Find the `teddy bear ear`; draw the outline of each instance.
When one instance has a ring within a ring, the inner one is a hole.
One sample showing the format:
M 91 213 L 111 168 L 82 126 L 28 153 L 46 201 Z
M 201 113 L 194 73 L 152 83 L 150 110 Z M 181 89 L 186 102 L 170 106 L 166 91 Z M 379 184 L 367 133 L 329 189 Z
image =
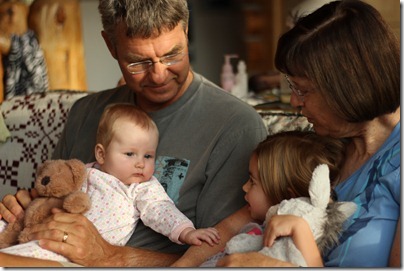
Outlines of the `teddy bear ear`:
M 74 181 L 75 183 L 79 183 L 81 184 L 85 180 L 86 174 L 86 167 L 84 163 L 77 159 L 69 159 L 71 160 L 67 160 L 66 163 L 70 168 L 73 175 Z
M 49 160 L 47 160 L 42 163 L 43 164 L 38 165 L 37 169 L 36 170 L 36 176 L 37 176 L 41 175 L 42 171 L 46 168 L 51 161 Z

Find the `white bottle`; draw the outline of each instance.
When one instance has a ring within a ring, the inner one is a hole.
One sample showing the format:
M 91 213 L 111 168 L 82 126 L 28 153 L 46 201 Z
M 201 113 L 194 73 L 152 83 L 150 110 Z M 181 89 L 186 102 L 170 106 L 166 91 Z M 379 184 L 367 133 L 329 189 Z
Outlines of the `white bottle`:
M 233 95 L 241 99 L 246 98 L 248 94 L 248 75 L 246 70 L 246 66 L 245 61 L 241 60 L 238 62 L 237 69 L 238 71 L 235 77 L 235 84 L 232 89 L 231 92 Z
M 230 93 L 235 83 L 235 75 L 233 71 L 233 68 L 230 62 L 231 57 L 232 58 L 236 58 L 239 56 L 235 55 L 226 54 L 224 57 L 225 61 L 222 67 L 221 80 L 221 85 L 224 90 Z

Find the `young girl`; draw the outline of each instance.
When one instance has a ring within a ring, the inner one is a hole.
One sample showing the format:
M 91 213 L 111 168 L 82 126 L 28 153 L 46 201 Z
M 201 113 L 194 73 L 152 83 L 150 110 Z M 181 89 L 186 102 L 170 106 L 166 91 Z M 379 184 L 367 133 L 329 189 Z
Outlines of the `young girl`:
M 284 200 L 300 197 L 309 197 L 309 186 L 314 169 L 320 164 L 324 164 L 328 166 L 330 174 L 331 185 L 335 185 L 339 180 L 338 172 L 345 155 L 345 148 L 343 142 L 337 139 L 319 136 L 312 132 L 290 131 L 288 132 L 281 132 L 270 136 L 258 145 L 251 157 L 249 167 L 250 178 L 243 186 L 251 217 L 261 224 L 264 222 L 268 209 Z M 296 246 L 302 254 L 308 266 L 321 266 L 322 262 L 320 253 L 308 224 L 304 219 L 296 216 L 282 215 L 275 215 L 270 219 L 264 233 L 263 227 L 254 227 L 252 223 L 245 226 L 242 231 L 251 234 L 264 234 L 264 246 L 272 246 L 276 238 L 282 236 L 290 236 Z M 217 260 L 223 256 L 224 252 L 214 256 L 201 266 L 215 266 Z
M 84 215 L 93 222 L 97 229 L 106 240 L 115 245 L 125 245 L 134 231 L 139 219 L 147 226 L 160 233 L 169 237 L 171 241 L 181 244 L 199 245 L 203 242 L 213 245 L 218 243 L 219 235 L 215 228 L 196 229 L 190 219 L 180 212 L 166 193 L 163 187 L 153 175 L 155 166 L 155 158 L 159 135 L 157 126 L 147 114 L 132 104 L 114 104 L 107 107 L 101 117 L 97 133 L 95 152 L 96 162 L 88 164 L 88 177 L 81 189 L 90 196 L 92 206 Z M 68 261 L 63 256 L 40 248 L 35 241 L 7 248 L 0 251 L 6 253 L 45 259 L 51 259 L 61 261 Z M 64 232 L 63 242 L 68 243 L 74 241 L 74 232 L 68 233 Z

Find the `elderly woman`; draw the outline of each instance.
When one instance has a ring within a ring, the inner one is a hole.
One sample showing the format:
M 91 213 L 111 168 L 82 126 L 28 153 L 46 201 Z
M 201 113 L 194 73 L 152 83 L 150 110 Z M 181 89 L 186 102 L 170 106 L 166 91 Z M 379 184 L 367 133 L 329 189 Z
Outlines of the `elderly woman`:
M 317 134 L 346 139 L 347 149 L 347 158 L 341 170 L 341 181 L 334 187 L 340 201 L 354 201 L 358 206 L 358 210 L 348 222 L 340 239 L 340 244 L 323 257 L 325 266 L 353 267 L 379 267 L 400 265 L 400 207 L 401 203 L 400 186 L 400 46 L 396 36 L 373 7 L 360 1 L 336 1 L 322 7 L 313 13 L 300 19 L 294 27 L 280 38 L 275 60 L 277 69 L 285 74 L 292 92 L 291 104 L 300 109 L 312 124 Z M 271 259 L 257 253 L 231 255 L 218 263 L 223 266 L 276 266 L 289 264 Z

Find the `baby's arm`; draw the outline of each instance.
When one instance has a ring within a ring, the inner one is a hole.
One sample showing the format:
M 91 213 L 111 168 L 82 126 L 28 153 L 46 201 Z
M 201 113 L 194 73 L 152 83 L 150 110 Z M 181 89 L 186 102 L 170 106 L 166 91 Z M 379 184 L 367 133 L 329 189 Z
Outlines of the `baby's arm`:
M 316 243 L 313 235 L 307 222 L 302 218 L 297 216 L 291 215 L 274 215 L 269 221 L 264 233 L 264 246 L 272 246 L 276 238 L 283 236 L 290 236 L 298 250 L 301 252 L 306 262 L 309 267 L 323 267 L 322 257 Z
M 185 243 L 191 245 L 201 245 L 204 240 L 207 243 L 211 246 L 216 245 L 219 243 L 220 237 L 218 232 L 215 228 L 209 227 L 211 228 L 195 229 L 190 227 L 186 227 L 180 234 L 179 239 L 180 242 Z

